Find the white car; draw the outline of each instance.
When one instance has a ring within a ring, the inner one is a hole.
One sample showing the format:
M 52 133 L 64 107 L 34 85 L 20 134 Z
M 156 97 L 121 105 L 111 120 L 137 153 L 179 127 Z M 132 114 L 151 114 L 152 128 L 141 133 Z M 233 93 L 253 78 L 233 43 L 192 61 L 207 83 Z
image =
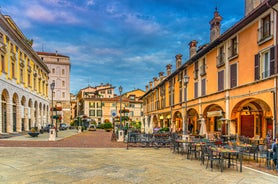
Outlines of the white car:
M 96 131 L 96 125 L 92 124 L 90 126 L 89 124 L 88 131 Z

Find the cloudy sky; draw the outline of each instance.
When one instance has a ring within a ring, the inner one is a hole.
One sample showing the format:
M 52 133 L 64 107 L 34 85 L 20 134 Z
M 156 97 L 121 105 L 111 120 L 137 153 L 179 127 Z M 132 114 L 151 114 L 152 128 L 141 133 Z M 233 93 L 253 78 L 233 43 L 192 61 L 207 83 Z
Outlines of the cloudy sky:
M 146 85 L 153 80 L 153 77 L 158 77 L 158 73 L 167 71 L 165 67 L 169 63 L 175 66 L 175 54 L 183 54 L 183 63 L 187 61 L 189 53 L 188 44 L 193 39 L 197 40 L 199 46 L 209 42 L 209 22 L 212 18 L 216 6 L 220 14 L 223 18 L 222 22 L 221 33 L 228 29 L 244 16 L 244 0 L 235 0 L 231 1 L 227 0 L 1 0 L 0 5 L 2 14 L 11 16 L 27 38 L 33 39 L 34 43 L 33 47 L 36 51 L 55 52 L 56 50 L 61 54 L 69 56 L 71 61 L 71 92 L 75 94 L 81 89 L 89 85 L 94 86 L 103 83 L 109 83 L 117 88 L 115 92 L 118 93 L 118 87 L 123 85 L 123 92 L 129 91 L 138 88 L 144 90 Z

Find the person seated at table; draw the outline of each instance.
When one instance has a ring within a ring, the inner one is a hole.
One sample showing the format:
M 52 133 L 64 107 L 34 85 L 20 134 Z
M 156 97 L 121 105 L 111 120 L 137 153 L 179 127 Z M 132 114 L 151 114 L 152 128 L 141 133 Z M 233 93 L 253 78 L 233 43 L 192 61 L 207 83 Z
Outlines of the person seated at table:
M 278 171 L 277 157 L 278 155 L 277 156 L 278 153 L 276 152 L 278 149 L 278 138 L 276 138 L 274 143 L 272 144 L 273 158 L 274 165 L 276 166 L 276 170 Z

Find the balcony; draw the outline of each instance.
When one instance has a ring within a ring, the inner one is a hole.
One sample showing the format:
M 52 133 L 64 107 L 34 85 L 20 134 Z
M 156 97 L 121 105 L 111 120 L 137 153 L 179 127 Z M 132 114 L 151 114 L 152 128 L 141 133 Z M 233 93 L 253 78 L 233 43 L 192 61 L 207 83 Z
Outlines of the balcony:
M 206 65 L 202 65 L 201 67 L 200 65 L 200 75 L 202 76 L 206 75 Z
M 228 50 L 228 59 L 231 60 L 238 57 L 237 44 L 236 42 L 236 44 L 229 47 Z
M 272 39 L 273 38 L 273 34 L 271 32 L 271 27 L 268 23 L 267 25 L 261 27 L 257 30 L 258 32 L 258 45 L 260 45 Z
M 216 57 L 217 63 L 217 65 L 216 65 L 218 68 L 224 66 L 225 64 L 225 53 L 221 53 Z

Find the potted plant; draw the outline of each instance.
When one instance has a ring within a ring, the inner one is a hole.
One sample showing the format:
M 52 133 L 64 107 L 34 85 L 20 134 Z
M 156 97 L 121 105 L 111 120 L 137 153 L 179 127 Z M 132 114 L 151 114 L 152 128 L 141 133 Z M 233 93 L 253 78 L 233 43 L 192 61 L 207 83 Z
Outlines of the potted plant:
M 103 126 L 103 128 L 106 130 L 104 131 L 110 132 L 112 129 L 112 123 L 110 122 L 105 122 Z
M 28 131 L 28 134 L 32 137 L 36 137 L 40 134 L 37 130 L 37 127 L 32 127 L 29 133 Z

